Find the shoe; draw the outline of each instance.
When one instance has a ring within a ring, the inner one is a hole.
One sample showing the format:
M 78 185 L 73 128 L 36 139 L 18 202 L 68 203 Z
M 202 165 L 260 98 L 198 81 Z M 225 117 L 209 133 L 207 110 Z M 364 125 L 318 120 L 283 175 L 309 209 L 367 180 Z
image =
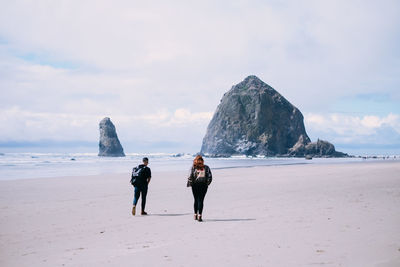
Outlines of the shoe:
M 198 219 L 196 219 L 200 222 L 204 221 L 202 219 L 202 215 L 198 215 Z
M 197 220 L 197 216 L 199 215 L 195 214 L 194 215 L 194 220 Z
M 143 211 L 142 210 L 141 215 L 148 215 L 147 212 Z
M 132 214 L 134 217 L 136 212 L 135 209 L 136 211 L 136 206 L 133 206 L 132 210 Z

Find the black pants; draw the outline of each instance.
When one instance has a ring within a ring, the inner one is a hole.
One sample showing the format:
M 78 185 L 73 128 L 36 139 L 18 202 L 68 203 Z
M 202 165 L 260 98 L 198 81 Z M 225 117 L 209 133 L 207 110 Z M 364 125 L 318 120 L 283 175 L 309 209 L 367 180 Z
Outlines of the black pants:
M 137 206 L 136 205 L 139 199 L 139 198 L 141 194 L 141 205 L 142 211 L 145 211 L 146 200 L 148 188 L 147 184 L 146 186 L 135 186 L 134 189 L 134 196 L 133 205 Z
M 204 203 L 204 199 L 207 192 L 208 186 L 209 185 L 203 184 L 193 184 L 192 186 L 192 190 L 194 198 L 194 213 L 197 214 L 202 214 Z

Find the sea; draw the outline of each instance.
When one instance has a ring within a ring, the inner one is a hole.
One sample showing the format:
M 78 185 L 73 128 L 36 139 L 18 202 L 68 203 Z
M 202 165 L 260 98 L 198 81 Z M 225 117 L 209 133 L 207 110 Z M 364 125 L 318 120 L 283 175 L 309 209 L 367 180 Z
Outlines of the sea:
M 127 154 L 126 157 L 100 157 L 95 153 L 0 153 L 0 180 L 10 180 L 52 177 L 93 175 L 119 173 L 125 173 L 130 174 L 133 167 L 137 166 L 145 156 L 149 158 L 149 165 L 153 172 L 170 171 L 189 171 L 194 157 L 192 154 L 175 154 L 163 153 L 141 154 Z M 205 163 L 213 169 L 219 169 L 264 166 L 293 165 L 300 164 L 330 164 L 347 163 L 369 161 L 387 161 L 400 160 L 400 156 L 382 156 L 365 158 L 361 157 L 345 158 L 314 158 L 310 160 L 303 158 L 252 157 L 240 156 L 225 158 L 205 158 Z

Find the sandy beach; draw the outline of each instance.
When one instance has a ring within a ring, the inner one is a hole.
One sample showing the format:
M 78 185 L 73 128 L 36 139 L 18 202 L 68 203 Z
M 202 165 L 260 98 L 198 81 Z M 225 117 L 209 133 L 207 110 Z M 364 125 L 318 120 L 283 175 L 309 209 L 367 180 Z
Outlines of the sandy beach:
M 193 220 L 191 190 L 185 187 L 187 172 L 163 172 L 153 169 L 153 177 L 149 190 L 147 208 L 149 216 L 131 216 L 133 191 L 129 181 L 129 172 L 110 175 L 31 179 L 0 182 L 0 266 L 199 266 L 303 266 L 400 267 L 400 161 L 343 164 L 275 166 L 213 170 L 214 179 L 205 199 L 204 222 L 200 223 Z

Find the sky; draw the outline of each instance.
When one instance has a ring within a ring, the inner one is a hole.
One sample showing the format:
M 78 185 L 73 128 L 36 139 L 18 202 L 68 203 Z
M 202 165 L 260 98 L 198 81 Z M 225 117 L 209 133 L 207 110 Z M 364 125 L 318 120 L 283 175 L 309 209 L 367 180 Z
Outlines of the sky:
M 0 125 L 0 152 L 14 149 L 51 151 L 55 149 L 97 152 L 99 133 L 98 124 L 103 117 L 110 117 L 116 127 L 119 138 L 126 152 L 198 152 L 209 122 L 224 93 L 249 75 L 256 75 L 279 92 L 303 113 L 307 133 L 313 141 L 319 139 L 328 140 L 344 152 L 365 149 L 400 151 L 400 2 L 396 0 L 368 1 L 307 1 L 124 1 L 60 0 L 10 1 L 0 0 Z

